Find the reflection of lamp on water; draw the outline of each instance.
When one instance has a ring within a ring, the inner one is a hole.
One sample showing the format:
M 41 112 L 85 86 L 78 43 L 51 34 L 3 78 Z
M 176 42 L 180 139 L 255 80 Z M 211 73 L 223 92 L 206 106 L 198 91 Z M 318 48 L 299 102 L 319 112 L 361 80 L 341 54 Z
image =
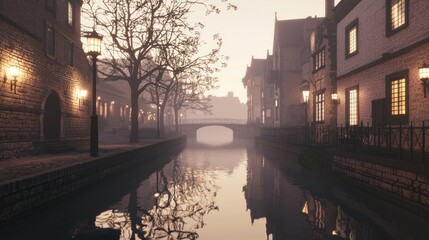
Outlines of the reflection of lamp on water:
M 302 213 L 307 214 L 308 214 L 308 205 L 307 201 L 306 201 L 303 207 L 302 212 Z

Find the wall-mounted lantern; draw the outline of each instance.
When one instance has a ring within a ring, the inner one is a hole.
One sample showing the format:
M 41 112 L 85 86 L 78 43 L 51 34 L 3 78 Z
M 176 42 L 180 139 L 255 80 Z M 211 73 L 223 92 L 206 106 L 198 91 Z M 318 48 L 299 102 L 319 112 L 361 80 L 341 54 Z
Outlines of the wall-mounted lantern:
M 426 98 L 426 94 L 428 86 L 427 83 L 429 79 L 429 67 L 426 63 L 422 63 L 424 64 L 420 67 L 419 68 L 419 75 L 420 79 L 422 82 L 424 94 L 424 98 Z
M 13 90 L 14 94 L 16 94 L 17 78 L 19 77 L 20 73 L 20 69 L 19 67 L 14 65 L 15 66 L 10 66 L 7 71 L 7 75 L 5 71 L 3 82 L 4 83 L 6 83 L 9 75 L 11 77 L 14 78 L 10 80 L 10 86 L 12 92 Z
M 334 103 L 339 103 L 340 101 L 338 97 L 338 94 L 335 92 L 334 91 L 331 95 L 331 98 Z
M 79 106 L 83 105 L 84 101 L 86 98 L 87 94 L 87 90 L 81 89 L 79 89 L 77 95 L 78 100 L 79 102 Z

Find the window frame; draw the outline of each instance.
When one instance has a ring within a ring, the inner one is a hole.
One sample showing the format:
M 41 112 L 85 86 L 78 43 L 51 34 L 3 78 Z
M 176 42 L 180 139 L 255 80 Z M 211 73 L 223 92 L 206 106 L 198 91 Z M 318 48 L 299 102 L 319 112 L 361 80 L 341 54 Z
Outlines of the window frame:
M 314 73 L 324 68 L 325 68 L 326 64 L 326 54 L 325 47 L 322 47 L 312 54 L 313 62 L 313 73 Z M 318 64 L 320 61 L 320 65 Z M 323 60 L 320 60 L 321 59 Z
M 394 29 L 392 27 L 392 11 L 391 13 L 392 0 L 386 0 L 386 37 L 389 37 L 404 29 L 408 27 L 409 23 L 409 0 L 404 0 L 405 8 L 405 23 L 402 25 Z
M 404 70 L 390 74 L 385 77 L 386 81 L 386 103 L 388 112 L 387 113 L 387 117 L 388 121 L 392 124 L 408 124 L 409 122 L 409 70 L 407 69 L 408 70 Z M 392 82 L 396 80 L 400 80 L 405 78 L 405 114 L 401 114 L 395 115 L 392 114 Z
M 323 123 L 325 122 L 325 118 L 326 102 L 325 89 L 324 89 L 314 93 L 314 119 L 316 123 Z M 323 96 L 321 101 L 319 101 L 318 96 L 319 96 L 321 95 Z M 319 115 L 321 115 L 320 117 L 319 119 Z
M 65 43 L 64 60 L 66 64 L 66 65 L 70 66 L 74 66 L 74 43 L 71 41 L 66 40 Z M 70 49 L 70 53 L 69 51 Z
M 45 26 L 44 41 L 44 48 L 46 55 L 51 57 L 55 58 L 56 54 L 56 32 L 54 27 L 50 25 L 46 24 Z M 52 52 L 49 50 L 51 50 L 50 45 L 48 47 L 48 41 L 50 37 L 48 35 L 48 30 L 51 29 L 52 31 Z
M 360 117 L 359 114 L 359 86 L 357 85 L 346 89 L 345 91 L 346 99 L 345 113 L 346 119 L 346 126 L 359 126 Z M 350 92 L 354 90 L 356 90 L 356 125 L 351 125 L 350 122 Z
M 345 57 L 346 59 L 358 54 L 359 50 L 359 23 L 358 19 L 354 19 L 350 24 L 346 26 L 345 31 Z M 356 49 L 355 51 L 350 53 L 350 31 L 354 28 L 356 28 Z

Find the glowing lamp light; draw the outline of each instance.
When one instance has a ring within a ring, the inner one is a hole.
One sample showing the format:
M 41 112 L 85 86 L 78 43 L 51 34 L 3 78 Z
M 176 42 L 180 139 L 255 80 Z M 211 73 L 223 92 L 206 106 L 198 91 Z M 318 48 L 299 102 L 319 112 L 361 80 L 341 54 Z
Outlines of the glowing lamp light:
M 94 30 L 93 31 L 89 33 L 84 36 L 87 40 L 86 47 L 86 52 L 87 54 L 92 56 L 95 57 L 101 54 L 101 46 L 102 38 L 104 38 L 100 35 Z
M 337 93 L 332 93 L 331 95 L 331 99 L 334 100 L 338 100 L 338 96 Z
M 114 103 L 115 105 L 115 101 L 111 101 L 112 106 Z
M 85 99 L 87 95 L 87 90 L 81 89 L 78 91 L 78 99 Z
M 16 95 L 16 90 L 17 78 L 19 77 L 20 73 L 20 69 L 19 67 L 14 65 L 9 67 L 7 73 L 10 76 L 14 78 L 10 81 L 10 85 L 11 91 L 13 91 Z M 6 83 L 7 79 L 7 77 L 5 73 L 4 79 L 4 83 Z
M 420 67 L 419 68 L 419 75 L 420 79 L 422 82 L 424 94 L 424 98 L 426 98 L 426 94 L 428 86 L 427 87 L 427 82 L 429 79 L 429 67 L 426 63 L 422 63 L 424 64 Z
M 309 98 L 309 90 L 304 90 L 302 91 L 304 102 L 307 103 Z
M 8 71 L 8 75 L 13 77 L 15 79 L 19 77 L 20 73 L 20 68 L 17 66 L 13 66 L 9 67 Z

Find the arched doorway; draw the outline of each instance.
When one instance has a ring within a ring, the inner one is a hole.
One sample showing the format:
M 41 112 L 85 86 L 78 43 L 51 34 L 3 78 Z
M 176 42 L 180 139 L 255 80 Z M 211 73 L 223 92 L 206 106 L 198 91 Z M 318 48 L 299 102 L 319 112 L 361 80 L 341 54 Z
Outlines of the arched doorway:
M 45 140 L 59 140 L 60 136 L 61 126 L 61 110 L 59 98 L 57 93 L 56 92 L 52 92 L 47 99 L 45 103 L 44 112 L 44 120 L 43 124 L 44 124 L 43 132 L 44 134 Z

